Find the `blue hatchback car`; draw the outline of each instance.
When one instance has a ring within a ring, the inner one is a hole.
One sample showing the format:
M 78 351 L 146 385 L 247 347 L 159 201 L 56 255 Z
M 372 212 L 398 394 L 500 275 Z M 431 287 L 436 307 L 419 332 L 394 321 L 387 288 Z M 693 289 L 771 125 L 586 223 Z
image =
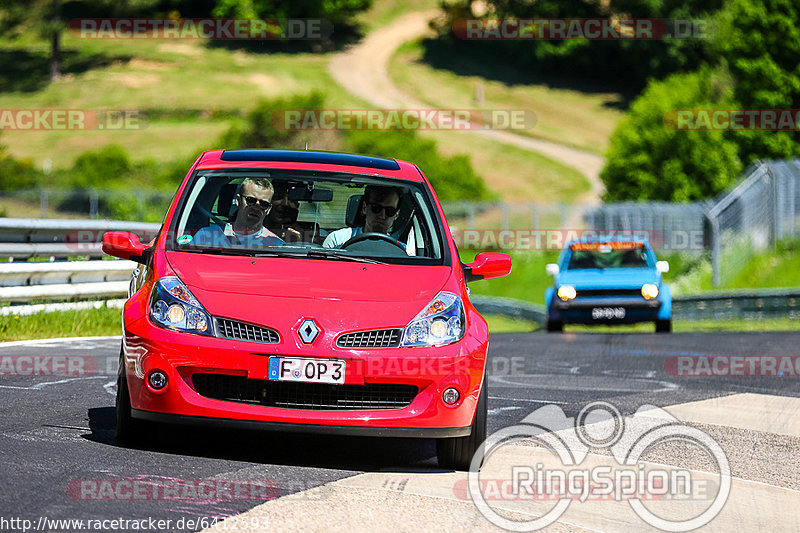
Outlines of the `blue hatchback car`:
M 564 323 L 585 324 L 626 324 L 653 320 L 657 332 L 671 332 L 672 302 L 670 288 L 662 281 L 662 274 L 670 270 L 667 261 L 657 261 L 654 251 L 647 240 L 614 238 L 610 239 L 582 239 L 569 242 L 562 251 L 558 264 L 549 264 L 546 268 L 548 274 L 554 276 L 554 285 L 545 291 L 545 302 L 547 309 L 547 331 L 562 331 Z

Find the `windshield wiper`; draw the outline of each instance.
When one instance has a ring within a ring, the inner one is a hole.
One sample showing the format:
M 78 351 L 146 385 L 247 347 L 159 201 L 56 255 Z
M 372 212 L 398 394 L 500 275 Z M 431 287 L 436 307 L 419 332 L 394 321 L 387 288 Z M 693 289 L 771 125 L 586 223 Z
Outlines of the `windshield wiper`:
M 242 250 L 225 248 L 197 247 L 190 247 L 188 248 L 179 248 L 175 251 L 195 253 L 201 253 L 217 255 L 246 256 L 255 256 L 254 252 L 247 250 Z
M 387 263 L 363 257 L 353 256 L 343 254 L 343 252 L 329 249 L 324 250 L 318 249 L 312 249 L 307 252 L 306 256 L 310 258 L 314 258 L 331 259 L 356 262 L 376 264 L 380 264 L 384 265 L 389 263 Z

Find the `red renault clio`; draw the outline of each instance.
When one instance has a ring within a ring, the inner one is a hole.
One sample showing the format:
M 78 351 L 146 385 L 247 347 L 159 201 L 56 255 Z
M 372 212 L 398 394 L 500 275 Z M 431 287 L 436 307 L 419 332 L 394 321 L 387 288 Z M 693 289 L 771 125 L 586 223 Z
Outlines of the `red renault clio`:
M 436 438 L 439 463 L 447 468 L 468 469 L 474 451 L 486 437 L 487 397 L 485 374 L 488 337 L 487 323 L 470 303 L 466 282 L 508 275 L 512 262 L 506 254 L 481 252 L 473 263 L 462 264 L 440 205 L 426 177 L 416 165 L 403 161 L 336 153 L 264 150 L 216 151 L 203 152 L 187 174 L 154 241 L 144 245 L 134 233 L 110 232 L 103 236 L 103 250 L 110 255 L 138 262 L 123 313 L 124 330 L 116 402 L 118 440 L 123 442 L 148 436 L 147 423 L 182 423 L 361 436 Z

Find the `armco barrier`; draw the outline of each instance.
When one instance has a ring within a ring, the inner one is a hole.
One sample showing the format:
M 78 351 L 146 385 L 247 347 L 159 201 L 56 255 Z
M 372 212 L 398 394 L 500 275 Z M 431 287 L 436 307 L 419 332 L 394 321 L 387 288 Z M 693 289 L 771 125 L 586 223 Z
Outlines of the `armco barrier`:
M 79 257 L 100 258 L 104 255 L 100 248 L 103 234 L 108 231 L 126 231 L 138 234 L 143 242 L 150 241 L 160 229 L 160 224 L 123 221 L 99 220 L 42 219 L 0 218 L 0 256 L 20 260 L 36 257 L 51 257 L 56 258 Z
M 682 320 L 706 320 L 710 319 L 725 320 L 731 319 L 764 320 L 777 318 L 800 319 L 800 288 L 789 288 L 785 289 L 749 290 L 704 293 L 699 295 L 682 297 L 673 299 L 673 317 Z

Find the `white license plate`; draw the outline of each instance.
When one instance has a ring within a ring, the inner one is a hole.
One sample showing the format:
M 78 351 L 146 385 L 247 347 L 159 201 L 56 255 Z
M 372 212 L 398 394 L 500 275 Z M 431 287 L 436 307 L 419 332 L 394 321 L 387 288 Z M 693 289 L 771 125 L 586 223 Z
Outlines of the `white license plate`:
M 597 307 L 592 309 L 592 318 L 596 320 L 601 319 L 624 319 L 626 315 L 626 311 L 624 307 Z
M 332 359 L 301 358 L 283 357 L 269 357 L 268 379 L 272 380 L 302 382 L 343 384 L 345 380 L 345 361 Z

